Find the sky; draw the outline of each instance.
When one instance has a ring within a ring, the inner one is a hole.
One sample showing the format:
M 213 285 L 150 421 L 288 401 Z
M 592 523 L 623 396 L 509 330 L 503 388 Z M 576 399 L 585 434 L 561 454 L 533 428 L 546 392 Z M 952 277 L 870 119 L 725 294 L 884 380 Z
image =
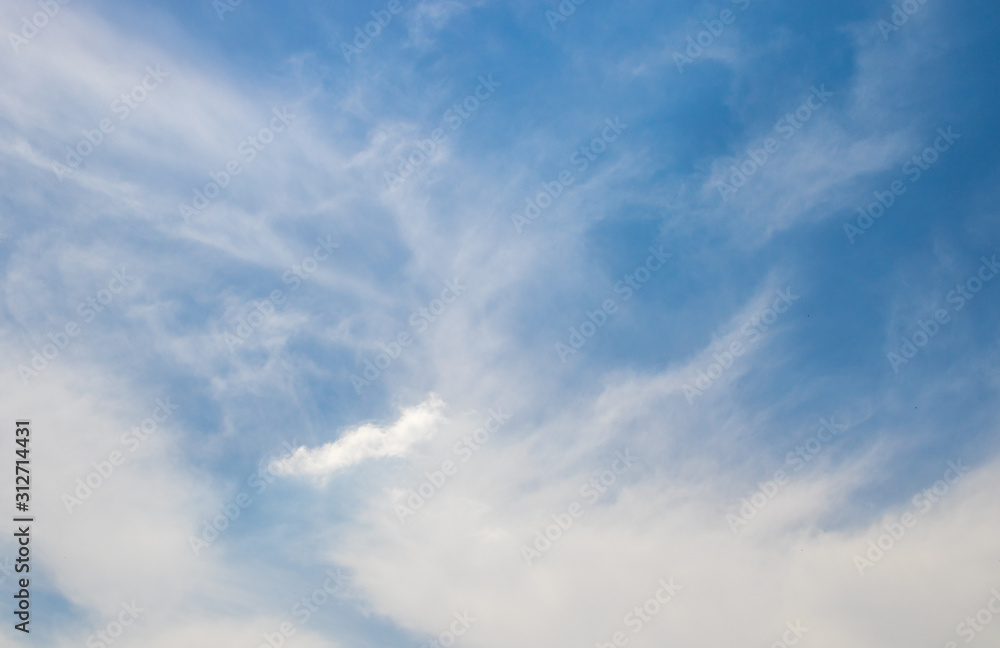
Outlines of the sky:
M 0 261 L 3 267 L 0 336 L 4 511 L 14 512 L 15 420 L 31 420 L 31 633 L 5 611 L 0 646 L 257 648 L 591 646 L 946 648 L 997 645 L 1000 608 L 1000 418 L 1000 293 L 999 6 L 926 0 L 799 3 L 789 1 L 405 0 L 366 2 L 8 0 L 0 12 Z M 20 588 L 14 522 L 0 537 L 0 589 L 9 604 Z

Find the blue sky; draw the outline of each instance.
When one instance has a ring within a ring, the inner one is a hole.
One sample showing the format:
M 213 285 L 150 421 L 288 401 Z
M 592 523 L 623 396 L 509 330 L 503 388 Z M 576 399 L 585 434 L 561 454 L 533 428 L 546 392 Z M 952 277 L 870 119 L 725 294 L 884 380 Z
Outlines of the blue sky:
M 418 0 L 366 4 L 335 2 L 195 2 L 41 4 L 15 0 L 0 9 L 6 42 L 0 60 L 0 255 L 5 273 L 0 314 L 2 411 L 33 423 L 35 624 L 30 639 L 3 624 L 3 645 L 93 646 L 133 600 L 144 610 L 114 644 L 245 646 L 400 646 L 603 645 L 621 629 L 630 646 L 789 645 L 800 622 L 809 646 L 991 645 L 1000 624 L 968 624 L 997 589 L 998 302 L 997 136 L 1000 8 L 937 2 L 565 2 Z M 2 591 L 12 588 L 13 536 L 0 536 Z M 656 599 L 661 579 L 677 591 L 668 604 Z M 115 451 L 124 459 L 104 477 L 97 473 Z M 639 628 L 629 611 L 653 599 Z M 307 620 L 296 602 L 316 595 Z M 48 6 L 38 30 L 23 24 Z

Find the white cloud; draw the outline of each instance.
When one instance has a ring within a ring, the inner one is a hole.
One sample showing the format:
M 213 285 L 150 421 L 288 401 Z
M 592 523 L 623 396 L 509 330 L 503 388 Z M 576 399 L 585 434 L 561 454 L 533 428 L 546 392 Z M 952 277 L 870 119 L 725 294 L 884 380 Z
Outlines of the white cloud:
M 349 568 L 374 622 L 436 636 L 464 609 L 479 619 L 461 645 L 498 645 L 527 640 L 557 646 L 605 645 L 627 610 L 651 596 L 659 578 L 675 578 L 685 589 L 631 645 L 772 645 L 787 621 L 804 620 L 808 646 L 944 644 L 959 619 L 978 608 L 995 563 L 997 463 L 980 467 L 863 579 L 850 561 L 882 525 L 831 528 L 830 519 L 857 518 L 857 491 L 899 471 L 891 456 L 857 451 L 850 466 L 831 450 L 820 469 L 798 476 L 737 539 L 723 516 L 774 469 L 763 449 L 735 444 L 734 430 L 771 422 L 820 387 L 806 379 L 781 402 L 740 408 L 748 383 L 766 383 L 793 353 L 778 330 L 767 335 L 692 406 L 684 401 L 682 386 L 743 335 L 739 325 L 765 308 L 779 287 L 807 291 L 810 284 L 774 271 L 746 303 L 732 305 L 699 350 L 665 360 L 666 369 L 588 370 L 583 383 L 567 380 L 548 343 L 533 347 L 518 336 L 546 325 L 534 307 L 557 289 L 606 288 L 584 245 L 590 227 L 651 192 L 688 221 L 706 207 L 702 196 L 662 189 L 699 180 L 666 178 L 660 189 L 628 189 L 649 174 L 649 152 L 624 149 L 581 178 L 530 234 L 515 238 L 505 211 L 548 173 L 531 168 L 517 149 L 564 147 L 556 134 L 510 142 L 517 162 L 464 156 L 456 138 L 397 192 L 385 190 L 381 175 L 421 125 L 379 116 L 375 83 L 360 115 L 370 136 L 351 146 L 341 119 L 301 106 L 301 120 L 189 226 L 178 224 L 175 205 L 225 160 L 276 102 L 265 90 L 238 87 L 215 71 L 127 38 L 74 5 L 21 58 L 0 61 L 12 83 L 0 95 L 0 111 L 16 133 L 0 133 L 13 193 L 61 217 L 53 197 L 93 196 L 62 218 L 66 239 L 36 231 L 16 238 L 4 285 L 10 325 L 0 329 L 0 352 L 21 363 L 74 313 L 73 306 L 107 280 L 106 258 L 133 269 L 143 284 L 90 327 L 28 390 L 11 370 L 0 381 L 6 410 L 37 412 L 39 509 L 49 529 L 38 536 L 38 559 L 58 593 L 81 613 L 55 645 L 76 645 L 110 618 L 122 600 L 136 597 L 150 610 L 131 637 L 143 645 L 256 645 L 315 584 L 299 583 L 289 565 L 289 537 Z M 308 417 L 314 395 L 296 379 L 305 374 L 331 391 L 349 390 L 338 365 L 310 354 L 313 341 L 353 352 L 389 338 L 442 277 L 461 276 L 471 289 L 381 380 L 390 399 L 436 390 L 448 400 L 432 395 L 386 424 L 357 424 L 365 409 L 338 411 L 348 427 L 335 441 L 295 451 L 270 463 L 277 473 L 323 479 L 355 465 L 377 468 L 343 489 L 363 505 L 296 522 L 314 493 L 299 493 L 294 506 L 264 499 L 207 552 L 194 557 L 187 542 L 244 486 L 242 462 L 210 475 L 237 441 L 255 463 L 262 450 L 247 419 L 269 411 L 245 407 L 242 399 L 269 396 Z M 850 205 L 876 173 L 892 168 L 912 142 L 909 129 L 891 122 L 858 135 L 849 128 L 885 102 L 898 57 L 862 52 L 862 76 L 848 86 L 847 116 L 822 114 L 712 221 L 742 233 L 807 225 Z M 307 251 L 300 233 L 311 226 L 360 243 L 326 266 L 236 354 L 230 354 L 220 336 Z M 162 61 L 174 76 L 75 176 L 59 184 L 48 165 L 105 113 L 109 100 L 135 84 L 137 69 Z M 455 456 L 451 443 L 469 430 L 456 413 L 506 403 L 519 417 L 401 528 L 393 495 L 406 492 Z M 71 517 L 60 502 L 162 393 L 185 394 L 179 384 L 195 384 L 178 416 Z M 579 486 L 626 446 L 644 460 L 586 513 L 544 558 L 527 568 L 518 549 L 577 497 Z M 441 26 L 469 6 L 449 1 L 414 8 L 410 45 L 426 46 Z M 123 218 L 155 247 L 143 251 L 129 239 L 93 237 L 101 219 Z M 301 631 L 296 646 L 331 646 L 329 635 L 348 645 L 333 624 Z M 168 369 L 144 385 L 142 373 L 117 371 L 126 365 Z M 804 312 L 797 309 L 776 325 L 791 331 Z M 14 553 L 10 537 L 0 539 L 0 558 Z M 893 400 L 872 392 L 870 410 Z M 391 475 L 372 459 L 394 458 Z M 240 276 L 254 284 L 219 289 Z M 288 553 L 271 551 L 276 537 Z
M 737 537 L 724 520 L 746 494 L 719 473 L 714 457 L 680 457 L 663 466 L 651 433 L 628 444 L 640 462 L 595 502 L 529 567 L 519 552 L 573 502 L 586 502 L 578 488 L 615 459 L 614 451 L 592 449 L 589 461 L 566 463 L 596 433 L 616 426 L 600 414 L 621 409 L 644 412 L 633 424 L 676 438 L 689 426 L 684 403 L 653 412 L 662 396 L 645 386 L 677 381 L 678 371 L 637 381 L 627 389 L 612 386 L 589 407 L 535 429 L 532 438 L 497 440 L 401 525 L 393 511 L 394 484 L 372 495 L 359 524 L 330 544 L 329 559 L 350 569 L 373 610 L 422 637 L 439 635 L 453 611 L 467 611 L 478 620 L 461 645 L 483 647 L 508 645 L 529 640 L 555 646 L 606 646 L 614 632 L 625 629 L 625 614 L 652 596 L 660 579 L 674 579 L 682 588 L 677 598 L 635 636 L 627 632 L 630 646 L 685 645 L 694 647 L 744 644 L 771 645 L 798 619 L 808 629 L 804 645 L 822 648 L 848 644 L 872 648 L 953 639 L 955 624 L 984 605 L 995 582 L 989 574 L 996 557 L 987 540 L 996 533 L 996 462 L 970 472 L 937 508 L 931 510 L 863 577 L 851 560 L 912 506 L 907 498 L 868 522 L 843 526 L 831 522 L 897 460 L 890 452 L 859 453 L 853 460 L 797 474 Z M 546 450 L 538 447 L 538 437 L 553 438 L 565 427 L 582 440 Z M 422 478 L 403 469 L 390 478 L 410 487 Z M 748 492 L 763 477 L 763 473 L 744 484 Z M 934 583 L 934 595 L 920 583 Z
M 282 475 L 297 475 L 324 478 L 338 471 L 358 464 L 365 460 L 389 457 L 404 457 L 418 443 L 432 437 L 443 419 L 442 411 L 445 405 L 441 398 L 432 394 L 426 401 L 414 407 L 403 409 L 400 418 L 390 426 L 382 428 L 372 424 L 364 424 L 343 434 L 337 441 L 312 449 L 300 447 L 290 454 L 271 463 L 271 471 Z

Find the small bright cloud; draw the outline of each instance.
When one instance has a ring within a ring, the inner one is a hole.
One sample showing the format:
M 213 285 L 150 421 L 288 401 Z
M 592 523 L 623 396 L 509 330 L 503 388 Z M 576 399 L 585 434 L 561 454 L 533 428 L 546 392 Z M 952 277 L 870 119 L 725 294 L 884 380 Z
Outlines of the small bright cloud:
M 403 409 L 398 420 L 390 426 L 384 428 L 371 424 L 364 424 L 343 434 L 338 440 L 315 448 L 300 447 L 290 454 L 271 462 L 271 469 L 273 473 L 289 476 L 303 476 L 323 478 L 367 460 L 391 457 L 397 458 L 406 456 L 415 445 L 432 437 L 443 419 L 444 402 L 439 396 L 431 394 L 422 404 Z

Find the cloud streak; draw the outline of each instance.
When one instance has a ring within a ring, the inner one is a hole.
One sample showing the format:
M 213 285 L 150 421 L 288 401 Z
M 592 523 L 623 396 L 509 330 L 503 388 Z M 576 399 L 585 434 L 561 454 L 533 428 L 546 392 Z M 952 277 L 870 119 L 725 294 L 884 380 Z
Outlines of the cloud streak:
M 443 418 L 444 403 L 439 396 L 432 395 L 421 404 L 403 409 L 398 420 L 384 428 L 373 424 L 364 424 L 343 433 L 336 441 L 311 449 L 303 446 L 271 463 L 271 468 L 275 473 L 286 476 L 306 476 L 323 480 L 338 472 L 372 459 L 395 458 L 405 457 L 418 443 L 432 438 Z

